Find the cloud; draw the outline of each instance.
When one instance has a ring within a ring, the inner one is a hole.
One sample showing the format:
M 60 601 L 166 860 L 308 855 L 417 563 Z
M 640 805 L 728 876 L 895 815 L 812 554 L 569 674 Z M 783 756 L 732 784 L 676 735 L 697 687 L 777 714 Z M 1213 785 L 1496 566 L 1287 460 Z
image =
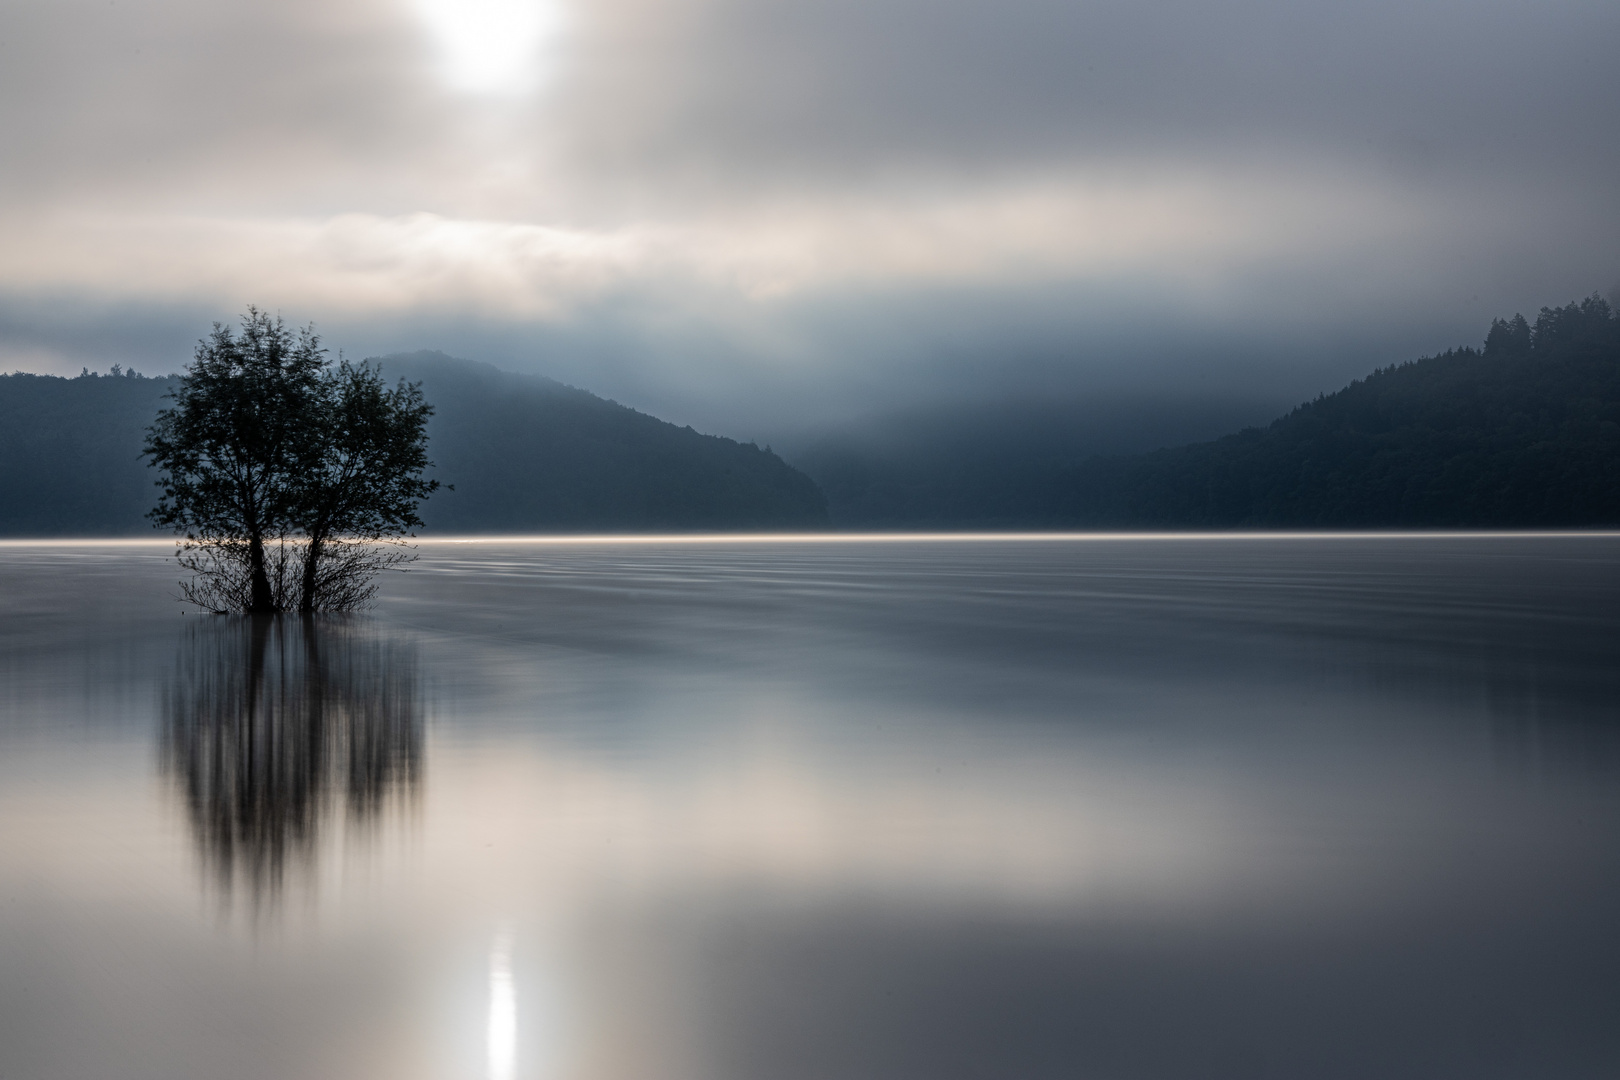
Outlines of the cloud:
M 76 211 L 10 221 L 10 243 L 0 254 L 0 287 L 77 289 L 114 299 L 175 300 L 205 297 L 221 303 L 263 289 L 293 305 L 335 305 L 354 313 L 431 309 L 474 312 L 496 318 L 565 319 L 577 306 L 626 287 L 674 280 L 748 300 L 768 300 L 832 289 L 918 287 L 1154 274 L 1184 286 L 1217 282 L 1231 266 L 1263 259 L 1305 260 L 1320 252 L 1391 239 L 1426 227 L 1417 209 L 1376 192 L 1324 183 L 1294 183 L 1265 175 L 1204 179 L 1057 177 L 956 191 L 894 190 L 767 202 L 685 218 L 639 220 L 609 229 L 452 218 L 427 212 L 390 216 L 353 212 L 324 217 L 245 217 Z
M 204 325 L 174 330 L 203 311 L 225 319 L 251 301 L 319 321 L 353 350 L 424 345 L 547 369 L 649 407 L 694 410 L 708 399 L 717 425 L 789 393 L 799 415 L 846 408 L 852 383 L 871 406 L 901 407 L 932 396 L 1135 380 L 1143 388 L 1220 360 L 1238 382 L 1277 379 L 1276 357 L 1294 354 L 1299 386 L 1328 377 L 1323 342 L 1360 351 L 1359 368 L 1477 337 L 1491 315 L 1569 299 L 1615 280 L 1620 225 L 1611 183 L 1620 159 L 1620 69 L 1610 61 L 1620 10 L 1590 1 L 1313 5 L 1267 0 L 1157 3 L 957 0 L 477 0 L 294 0 L 278 5 L 224 5 L 193 0 L 18 0 L 0 16 L 0 351 L 74 369 L 126 318 L 142 347 L 183 360 Z

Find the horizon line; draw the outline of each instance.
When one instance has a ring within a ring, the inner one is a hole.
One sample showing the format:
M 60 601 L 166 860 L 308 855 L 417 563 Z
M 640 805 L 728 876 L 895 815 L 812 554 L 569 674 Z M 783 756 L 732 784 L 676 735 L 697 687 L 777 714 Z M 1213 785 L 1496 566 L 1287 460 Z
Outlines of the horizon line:
M 536 546 L 640 545 L 803 544 L 1006 542 L 1210 541 L 1549 538 L 1620 538 L 1620 529 L 1521 530 L 1503 529 L 1232 530 L 1172 531 L 978 531 L 739 533 L 477 534 L 404 538 L 411 545 L 452 545 L 513 544 Z M 117 537 L 70 537 L 28 538 L 0 538 L 0 548 L 47 547 L 101 548 L 126 547 L 166 547 L 178 543 L 174 538 Z

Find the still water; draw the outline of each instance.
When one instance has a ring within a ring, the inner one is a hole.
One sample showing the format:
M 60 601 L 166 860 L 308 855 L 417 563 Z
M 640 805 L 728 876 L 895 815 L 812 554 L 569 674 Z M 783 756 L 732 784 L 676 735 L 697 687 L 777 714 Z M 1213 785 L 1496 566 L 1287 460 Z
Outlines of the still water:
M 847 542 L 425 543 L 414 571 L 390 577 L 372 613 L 305 624 L 185 615 L 163 546 L 0 546 L 0 1079 L 60 1080 L 846 1080 L 1620 1076 L 1620 536 Z

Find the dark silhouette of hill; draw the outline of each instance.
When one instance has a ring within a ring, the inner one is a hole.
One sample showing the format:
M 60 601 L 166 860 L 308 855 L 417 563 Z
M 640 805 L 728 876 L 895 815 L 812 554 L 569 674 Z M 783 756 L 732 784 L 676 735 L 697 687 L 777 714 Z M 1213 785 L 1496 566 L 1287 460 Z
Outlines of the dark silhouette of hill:
M 683 428 L 549 379 L 508 373 L 485 364 L 453 359 L 435 351 L 381 357 L 384 374 L 419 381 L 437 411 L 429 425 L 429 452 L 438 467 L 431 474 L 456 490 L 437 492 L 420 511 L 429 529 L 441 532 L 768 530 L 826 527 L 826 503 L 814 482 L 767 449 Z
M 428 533 L 594 532 L 815 529 L 827 524 L 826 504 L 814 482 L 766 449 L 696 432 L 546 379 L 512 374 L 432 352 L 383 358 L 385 375 L 420 380 L 437 412 L 429 426 L 429 454 L 438 466 L 433 474 L 456 490 L 439 492 L 422 507 Z M 74 378 L 24 374 L 0 375 L 0 536 L 156 536 L 144 515 L 156 502 L 155 474 L 140 457 L 145 432 L 174 382 L 170 377 L 148 378 L 114 369 L 111 375 L 84 374 Z
M 1533 326 L 1522 317 L 1494 321 L 1482 351 L 1465 348 L 1384 369 L 1296 409 L 1262 429 L 1248 429 L 1218 440 L 1135 456 L 1092 459 L 1064 473 L 1041 524 L 1077 527 L 1243 528 L 1284 527 L 1578 527 L 1620 524 L 1620 322 L 1607 302 L 1596 296 L 1561 308 L 1543 308 Z
M 889 415 L 825 433 L 788 451 L 788 459 L 811 476 L 826 495 L 835 527 L 852 529 L 1023 528 L 1045 524 L 1063 480 L 1076 463 L 1098 456 L 1134 454 L 1216 437 L 1275 415 L 1292 402 L 1190 394 L 1184 396 L 1030 399 L 983 403 Z
M 974 431 L 965 421 L 952 453 L 906 453 L 916 433 L 896 429 L 878 450 L 807 452 L 805 463 L 834 496 L 834 523 L 841 526 L 1027 528 L 1195 528 L 1576 527 L 1620 525 L 1620 321 L 1605 300 L 1596 298 L 1493 324 L 1483 349 L 1464 348 L 1383 369 L 1261 426 L 1211 441 L 1144 453 L 1084 458 L 1072 433 L 1082 414 L 1046 417 L 1044 428 L 1002 416 Z M 430 533 L 800 529 L 826 526 L 827 505 L 815 483 L 769 450 L 695 432 L 549 380 L 424 352 L 382 358 L 385 374 L 419 380 L 438 411 L 428 430 L 436 477 L 456 489 L 437 493 L 422 510 Z M 139 458 L 142 435 L 171 383 L 116 371 L 112 376 L 0 376 L 0 536 L 150 535 L 143 515 L 156 499 L 151 474 Z M 1187 412 L 1183 433 L 1207 425 L 1214 413 Z
M 76 378 L 23 374 L 0 375 L 0 536 L 110 536 L 146 534 L 153 530 L 143 516 L 156 502 L 153 473 L 140 456 L 146 432 L 173 383 L 169 378 L 146 378 L 114 366 L 110 375 L 84 374 Z

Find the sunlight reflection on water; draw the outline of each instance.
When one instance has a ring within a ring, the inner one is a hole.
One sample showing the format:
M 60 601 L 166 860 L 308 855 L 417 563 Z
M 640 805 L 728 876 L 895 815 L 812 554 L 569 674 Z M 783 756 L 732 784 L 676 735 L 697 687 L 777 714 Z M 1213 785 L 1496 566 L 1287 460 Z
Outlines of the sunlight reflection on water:
M 517 1032 L 516 996 L 512 966 L 512 943 L 509 931 L 504 931 L 496 937 L 491 949 L 490 962 L 488 1053 L 490 1080 L 512 1080 L 515 1075 Z

